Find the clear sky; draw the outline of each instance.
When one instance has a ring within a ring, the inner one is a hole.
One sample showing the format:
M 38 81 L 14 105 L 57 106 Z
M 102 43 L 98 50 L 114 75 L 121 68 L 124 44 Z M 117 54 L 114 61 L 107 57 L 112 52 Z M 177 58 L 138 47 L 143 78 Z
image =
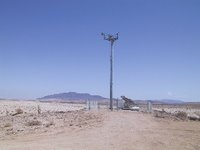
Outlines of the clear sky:
M 102 95 L 109 98 L 109 41 L 104 41 L 100 33 L 103 32 L 113 34 L 119 32 L 119 39 L 114 46 L 114 97 L 119 97 L 125 95 L 133 99 L 179 99 L 187 101 L 200 101 L 200 0 L 125 0 L 0 0 L 0 98 L 36 98 L 50 94 L 73 91 L 78 92 Z

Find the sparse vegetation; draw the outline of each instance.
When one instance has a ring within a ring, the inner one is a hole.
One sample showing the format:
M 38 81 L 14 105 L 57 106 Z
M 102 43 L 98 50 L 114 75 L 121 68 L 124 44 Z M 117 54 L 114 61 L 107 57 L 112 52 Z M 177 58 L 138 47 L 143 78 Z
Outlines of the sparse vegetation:
M 11 127 L 11 124 L 10 123 L 6 123 L 4 126 L 5 128 L 10 127 Z
M 195 114 L 191 115 L 190 116 L 189 114 L 188 119 L 195 121 L 200 121 L 200 119 L 199 115 Z
M 34 120 L 27 122 L 26 125 L 29 126 L 38 126 L 42 124 L 40 121 L 36 120 Z
M 23 112 L 23 110 L 19 108 L 15 110 L 17 114 L 22 114 Z
M 164 109 L 161 110 L 163 111 L 154 111 L 154 116 L 158 118 L 167 118 L 168 117 L 169 119 L 170 115 L 170 114 L 164 111 Z
M 53 123 L 55 122 L 51 121 L 49 122 L 45 125 L 45 127 L 49 127 L 55 124 Z
M 187 113 L 182 111 L 180 111 L 178 112 L 174 115 L 178 118 L 182 120 L 186 120 L 187 118 Z
M 20 108 L 19 108 L 17 109 L 16 109 L 14 114 L 11 115 L 14 116 L 19 114 L 22 114 L 23 112 L 24 111 Z

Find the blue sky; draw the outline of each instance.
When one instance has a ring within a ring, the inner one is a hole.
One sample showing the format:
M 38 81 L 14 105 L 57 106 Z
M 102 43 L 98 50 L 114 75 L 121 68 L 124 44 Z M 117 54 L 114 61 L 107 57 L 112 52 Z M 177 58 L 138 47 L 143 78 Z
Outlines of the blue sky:
M 114 97 L 119 97 L 125 95 L 133 99 L 179 99 L 187 101 L 200 101 L 200 58 L 200 0 L 166 0 L 168 1 L 154 0 L 80 0 L 0 0 L 0 97 L 5 98 L 37 98 L 46 95 L 56 93 L 73 91 L 80 92 L 85 92 L 109 97 L 109 44 L 100 34 L 101 32 L 112 33 L 120 32 L 119 39 L 114 46 Z

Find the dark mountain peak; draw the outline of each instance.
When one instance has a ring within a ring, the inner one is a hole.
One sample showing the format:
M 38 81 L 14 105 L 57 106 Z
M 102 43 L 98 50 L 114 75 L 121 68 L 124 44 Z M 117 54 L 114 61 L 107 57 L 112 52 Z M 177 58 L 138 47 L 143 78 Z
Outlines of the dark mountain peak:
M 67 100 L 98 100 L 107 99 L 103 97 L 98 95 L 91 95 L 87 93 L 81 93 L 73 92 L 70 92 L 66 93 L 61 93 L 49 95 L 39 98 L 37 99 L 52 99 Z

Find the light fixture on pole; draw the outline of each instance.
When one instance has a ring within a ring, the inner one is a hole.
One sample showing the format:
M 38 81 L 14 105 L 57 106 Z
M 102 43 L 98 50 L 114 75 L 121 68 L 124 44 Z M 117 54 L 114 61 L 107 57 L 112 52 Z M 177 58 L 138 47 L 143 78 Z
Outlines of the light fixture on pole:
M 110 42 L 111 43 L 111 47 L 110 60 L 110 110 L 113 110 L 113 47 L 114 43 L 118 38 L 118 33 L 114 35 L 102 33 L 101 34 L 104 38 L 104 40 L 106 40 Z

